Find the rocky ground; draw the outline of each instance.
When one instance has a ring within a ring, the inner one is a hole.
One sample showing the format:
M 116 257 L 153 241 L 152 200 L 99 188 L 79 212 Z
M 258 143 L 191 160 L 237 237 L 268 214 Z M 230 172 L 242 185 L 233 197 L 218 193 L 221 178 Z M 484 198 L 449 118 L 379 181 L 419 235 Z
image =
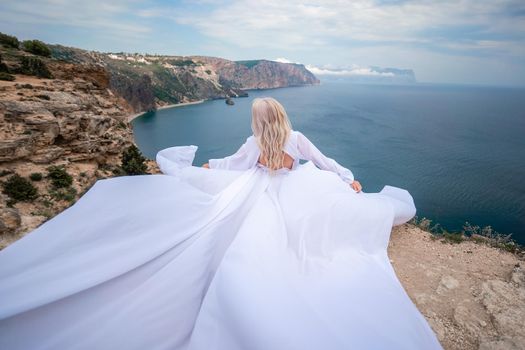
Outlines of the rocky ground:
M 525 349 L 525 275 L 523 269 L 524 262 L 517 255 L 479 243 L 468 241 L 456 244 L 436 239 L 431 234 L 411 225 L 406 224 L 395 228 L 392 233 L 388 253 L 394 268 L 408 295 L 427 319 L 437 335 L 444 348 L 448 350 L 492 349 L 503 350 Z

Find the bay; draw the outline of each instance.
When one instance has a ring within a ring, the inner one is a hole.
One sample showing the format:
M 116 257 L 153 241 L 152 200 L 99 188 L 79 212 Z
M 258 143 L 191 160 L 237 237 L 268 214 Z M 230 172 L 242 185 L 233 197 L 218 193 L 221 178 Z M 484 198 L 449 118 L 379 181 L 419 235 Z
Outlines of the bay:
M 251 133 L 251 103 L 255 97 L 271 96 L 280 101 L 286 108 L 294 129 L 299 130 L 312 140 L 322 152 L 352 170 L 367 192 L 378 192 L 385 184 L 408 189 L 414 198 L 419 216 L 429 218 L 451 230 L 460 230 L 465 221 L 482 226 L 490 225 L 499 232 L 512 234 L 516 241 L 525 244 L 525 88 L 513 88 L 423 84 L 405 85 L 371 85 L 351 83 L 343 80 L 324 82 L 320 85 L 266 90 L 252 90 L 249 97 L 235 99 L 235 106 L 227 106 L 222 99 L 199 104 L 161 110 L 144 114 L 133 121 L 134 134 L 141 151 L 148 157 L 153 159 L 158 151 L 167 147 L 192 144 L 200 146 L 195 161 L 198 166 L 212 158 L 219 158 L 234 153 Z

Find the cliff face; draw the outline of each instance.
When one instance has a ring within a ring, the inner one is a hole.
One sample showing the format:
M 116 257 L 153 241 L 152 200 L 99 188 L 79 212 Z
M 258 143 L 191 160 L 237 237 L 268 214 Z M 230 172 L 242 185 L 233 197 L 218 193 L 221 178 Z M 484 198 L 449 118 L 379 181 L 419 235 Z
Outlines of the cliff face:
M 28 161 L 36 163 L 50 163 L 56 160 L 77 161 L 96 160 L 103 164 L 110 156 L 119 154 L 125 146 L 134 142 L 131 130 L 125 120 L 131 109 L 124 100 L 109 91 L 109 76 L 102 67 L 51 63 L 47 66 L 56 79 L 41 79 L 25 76 L 21 76 L 12 82 L 0 82 L 0 136 L 0 162 Z
M 109 84 L 110 89 L 125 99 L 135 112 L 150 110 L 164 105 L 195 101 L 205 99 L 212 99 L 247 96 L 246 89 L 259 89 L 316 84 L 320 81 L 302 65 L 275 62 L 265 60 L 243 61 L 236 62 L 220 58 L 201 56 L 162 56 L 131 54 L 110 54 L 93 52 L 55 45 L 51 47 L 53 57 L 68 62 L 96 65 L 104 67 L 110 77 Z
M 1 63 L 12 75 L 13 81 L 0 80 L 0 182 L 2 186 L 16 173 L 27 179 L 32 175 L 39 174 L 31 182 L 38 192 L 38 197 L 31 201 L 10 203 L 10 197 L 0 189 L 0 249 L 36 227 L 49 218 L 57 214 L 72 203 L 99 178 L 111 176 L 120 164 L 120 156 L 123 150 L 133 143 L 132 129 L 127 119 L 133 108 L 121 97 L 110 90 L 111 76 L 104 67 L 93 63 L 79 63 L 59 61 L 44 57 L 35 56 L 20 50 L 0 46 Z M 73 177 L 71 186 L 66 189 L 55 190 L 46 176 L 49 166 L 61 166 Z M 38 70 L 21 69 L 28 59 Z
M 318 84 L 319 80 L 301 64 L 283 63 L 265 60 L 237 61 L 231 61 L 219 58 L 198 56 L 195 56 L 194 59 L 210 66 L 220 76 L 220 81 L 240 89 L 263 89 L 305 85 Z

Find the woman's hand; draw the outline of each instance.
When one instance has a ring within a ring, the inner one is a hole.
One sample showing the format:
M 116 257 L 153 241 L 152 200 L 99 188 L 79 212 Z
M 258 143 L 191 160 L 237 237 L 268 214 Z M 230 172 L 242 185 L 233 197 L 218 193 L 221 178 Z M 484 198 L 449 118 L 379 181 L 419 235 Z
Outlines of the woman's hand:
M 210 167 L 209 168 L 209 163 L 205 163 L 201 166 L 204 168 L 205 168 L 209 169 Z
M 362 189 L 362 187 L 359 181 L 355 180 L 349 185 L 357 192 L 360 192 Z

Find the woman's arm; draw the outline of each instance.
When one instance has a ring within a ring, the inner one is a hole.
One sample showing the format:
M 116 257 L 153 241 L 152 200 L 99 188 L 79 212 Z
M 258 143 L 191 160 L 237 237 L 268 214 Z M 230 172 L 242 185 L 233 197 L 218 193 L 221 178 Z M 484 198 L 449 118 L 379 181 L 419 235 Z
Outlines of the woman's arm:
M 297 145 L 302 158 L 306 160 L 310 160 L 321 169 L 331 171 L 337 174 L 346 182 L 350 184 L 355 191 L 359 192 L 361 189 L 360 183 L 354 179 L 353 173 L 348 169 L 342 166 L 333 159 L 327 157 L 304 135 L 300 132 L 297 131 Z
M 253 135 L 246 139 L 245 143 L 232 155 L 228 156 L 224 158 L 216 159 L 210 159 L 208 164 L 207 163 L 202 166 L 212 169 L 219 169 L 242 170 L 250 169 L 256 163 L 258 155 L 257 150 L 258 150 L 257 145 L 253 136 Z

